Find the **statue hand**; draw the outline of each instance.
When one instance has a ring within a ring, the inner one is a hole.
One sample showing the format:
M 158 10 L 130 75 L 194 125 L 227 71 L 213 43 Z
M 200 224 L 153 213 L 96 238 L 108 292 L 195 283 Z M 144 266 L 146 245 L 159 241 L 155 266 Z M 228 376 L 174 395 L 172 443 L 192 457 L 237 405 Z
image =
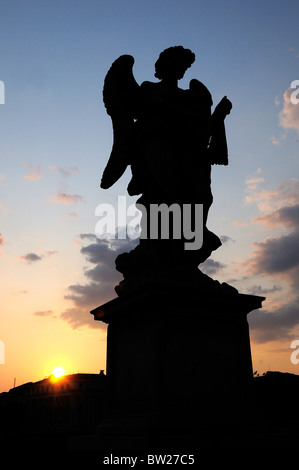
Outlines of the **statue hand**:
M 225 116 L 229 114 L 232 108 L 232 104 L 230 100 L 229 100 L 225 95 L 216 107 L 215 112 L 217 109 L 217 113 L 219 113 L 225 117 Z

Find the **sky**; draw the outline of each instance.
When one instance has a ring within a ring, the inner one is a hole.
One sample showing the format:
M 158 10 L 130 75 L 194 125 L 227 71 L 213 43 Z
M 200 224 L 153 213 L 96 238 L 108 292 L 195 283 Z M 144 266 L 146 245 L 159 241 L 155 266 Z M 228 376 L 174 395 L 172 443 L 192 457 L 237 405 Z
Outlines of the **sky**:
M 209 214 L 208 227 L 222 238 L 223 244 L 201 268 L 207 274 L 221 282 L 228 282 L 241 292 L 266 296 L 263 308 L 248 315 L 254 369 L 261 373 L 271 369 L 299 374 L 299 364 L 291 363 L 292 341 L 299 339 L 298 285 L 299 279 L 299 104 L 292 81 L 299 80 L 299 56 L 298 1 L 271 1 L 136 0 L 0 0 L 0 79 L 4 85 L 4 103 L 0 104 L 1 139 L 0 144 L 0 257 L 1 273 L 0 298 L 0 392 L 29 381 L 39 380 L 50 375 L 55 366 L 63 366 L 67 373 L 85 372 L 96 373 L 106 368 L 106 327 L 93 319 L 90 310 L 115 297 L 114 287 L 122 278 L 113 266 L 116 255 L 132 247 L 132 240 L 99 240 L 95 235 L 97 205 L 105 203 L 116 204 L 118 196 L 126 196 L 130 170 L 109 190 L 100 190 L 99 183 L 112 146 L 112 126 L 102 101 L 102 89 L 105 76 L 113 61 L 123 54 L 131 54 L 135 58 L 134 77 L 139 84 L 146 80 L 155 81 L 154 64 L 163 49 L 180 44 L 196 53 L 196 60 L 178 86 L 188 88 L 190 79 L 196 78 L 204 83 L 212 94 L 215 106 L 225 94 L 232 102 L 233 108 L 226 121 L 230 165 L 212 167 L 213 204 Z M 128 205 L 135 199 L 127 197 Z

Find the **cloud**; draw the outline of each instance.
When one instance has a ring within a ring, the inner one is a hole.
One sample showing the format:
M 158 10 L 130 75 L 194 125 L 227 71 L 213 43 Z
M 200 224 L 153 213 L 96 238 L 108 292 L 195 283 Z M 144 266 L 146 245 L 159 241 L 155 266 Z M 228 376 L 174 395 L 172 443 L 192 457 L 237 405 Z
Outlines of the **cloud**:
M 0 248 L 4 246 L 6 243 L 6 241 L 3 235 L 0 233 Z M 3 253 L 0 249 L 0 258 L 3 254 Z
M 287 51 L 287 52 L 292 54 L 293 56 L 298 57 L 299 57 L 299 53 L 296 48 L 292 46 L 288 48 Z
M 53 312 L 52 310 L 47 310 L 45 311 L 37 311 L 33 313 L 33 315 L 43 317 L 50 316 L 54 313 Z
M 253 253 L 253 257 L 247 264 L 247 270 L 256 274 L 272 274 L 283 273 L 294 269 L 295 268 L 299 267 L 299 231 L 297 232 L 279 237 L 268 237 L 265 241 L 252 243 L 256 249 Z
M 37 255 L 34 253 L 29 253 L 16 258 L 19 260 L 24 261 L 30 264 L 34 262 L 38 261 L 42 259 L 42 257 Z
M 243 227 L 241 228 L 247 227 L 249 226 L 249 222 L 241 219 L 237 219 L 233 221 L 233 225 L 236 227 Z
M 276 340 L 283 340 L 287 339 L 291 341 L 293 338 L 292 330 L 299 325 L 299 317 L 298 312 L 299 296 L 290 303 L 277 308 L 270 312 L 262 310 L 256 310 L 249 314 L 248 318 L 252 339 L 257 343 L 263 343 Z
M 3 246 L 6 242 L 6 241 L 3 235 L 0 233 L 0 246 Z
M 254 219 L 256 222 L 260 222 L 270 228 L 274 228 L 279 226 L 283 226 L 292 229 L 292 230 L 299 226 L 299 204 L 288 206 L 284 206 L 267 214 L 262 214 L 258 216 Z
M 135 246 L 136 242 L 120 240 L 98 240 L 93 234 L 81 234 L 80 239 L 88 241 L 88 245 L 81 248 L 81 253 L 92 266 L 84 271 L 86 279 L 86 284 L 76 284 L 69 286 L 68 291 L 65 297 L 72 302 L 71 306 L 60 314 L 60 318 L 69 323 L 74 330 L 83 327 L 98 328 L 105 328 L 105 324 L 95 321 L 90 311 L 103 303 L 116 297 L 114 287 L 123 277 L 115 270 L 114 263 L 116 256 L 122 252 L 129 251 Z M 251 312 L 248 317 L 250 326 L 251 336 L 255 342 L 260 343 L 288 338 L 292 339 L 292 329 L 297 326 L 299 322 L 298 307 L 299 297 L 288 304 L 277 307 L 272 311 L 258 310 Z M 278 291 L 282 288 L 275 283 L 272 287 L 266 288 L 256 285 L 251 288 L 252 293 L 256 295 Z M 223 265 L 215 260 L 207 260 L 204 264 L 211 270 L 222 269 Z M 46 317 L 52 313 L 47 311 L 38 315 Z
M 37 248 L 37 251 L 42 252 L 45 256 L 50 257 L 48 256 L 52 256 L 58 253 L 58 251 L 56 250 L 50 250 L 50 251 L 42 249 L 43 248 Z
M 249 194 L 246 196 L 245 201 L 246 204 L 256 203 L 258 207 L 261 212 L 266 212 L 275 209 L 279 208 L 283 205 L 293 205 L 299 203 L 299 179 L 293 178 L 288 180 L 284 180 L 275 187 L 272 191 L 268 190 L 262 190 L 256 191 L 249 189 Z
M 296 94 L 296 90 L 293 88 L 289 88 L 284 92 L 283 97 L 284 101 L 282 110 L 279 114 L 279 123 L 283 128 L 288 129 L 295 129 L 299 134 L 299 103 L 293 103 Z M 298 88 L 297 90 L 298 94 L 299 94 Z
M 228 236 L 224 235 L 220 235 L 220 239 L 223 244 L 230 242 L 228 241 L 235 242 L 235 240 Z
M 28 290 L 23 289 L 23 290 L 12 291 L 12 295 L 15 296 L 24 295 L 28 294 Z
M 283 181 L 272 190 L 251 191 L 246 202 L 255 202 L 260 211 L 267 211 L 254 218 L 252 222 L 256 224 L 262 224 L 270 230 L 279 229 L 278 235 L 269 236 L 261 242 L 253 242 L 254 250 L 251 254 L 250 259 L 241 263 L 246 274 L 264 276 L 286 282 L 288 286 L 288 292 L 283 292 L 282 288 L 276 284 L 268 288 L 264 288 L 260 285 L 254 285 L 248 291 L 255 295 L 267 293 L 271 294 L 281 291 L 280 298 L 285 300 L 284 304 L 275 307 L 271 312 L 264 310 L 253 312 L 249 315 L 250 327 L 253 333 L 254 341 L 262 342 L 292 338 L 292 329 L 299 325 L 298 295 L 299 273 L 299 181 L 295 178 Z
M 262 182 L 264 182 L 264 178 L 262 177 L 254 177 L 246 180 L 246 184 L 248 189 L 252 190 L 256 189 L 257 185 Z
M 80 234 L 81 240 L 88 240 L 89 244 L 81 248 L 81 252 L 85 259 L 90 263 L 91 267 L 84 270 L 84 274 L 86 278 L 86 283 L 70 285 L 65 296 L 66 299 L 72 302 L 72 306 L 61 313 L 60 317 L 71 325 L 75 329 L 84 326 L 94 328 L 105 327 L 101 322 L 96 322 L 89 311 L 117 296 L 113 288 L 121 281 L 122 276 L 115 268 L 115 260 L 118 255 L 123 252 L 129 251 L 135 247 L 137 242 L 129 240 L 98 240 L 94 234 Z
M 49 251 L 42 249 L 39 248 L 36 250 L 42 253 L 42 255 L 38 255 L 35 253 L 29 253 L 16 258 L 18 260 L 24 261 L 30 264 L 37 261 L 41 260 L 46 256 L 48 257 L 58 253 L 57 251 Z
M 200 270 L 204 272 L 205 274 L 210 275 L 217 273 L 217 272 L 222 270 L 225 266 L 225 265 L 217 261 L 211 259 L 207 259 L 205 262 L 200 265 Z
M 73 194 L 68 194 L 64 192 L 59 192 L 55 195 L 49 196 L 52 201 L 56 203 L 70 204 L 73 203 L 84 202 L 84 198 L 80 195 Z
M 30 171 L 26 174 L 24 176 L 25 179 L 29 179 L 34 180 L 41 178 L 41 168 L 39 167 L 35 169 L 34 168 L 30 163 L 26 163 L 26 164 Z
M 280 146 L 281 145 L 281 141 L 275 137 L 273 136 L 271 139 L 272 144 L 276 146 Z
M 73 330 L 82 327 L 99 328 L 104 327 L 100 322 L 96 322 L 90 314 L 88 307 L 84 309 L 76 307 L 70 308 L 60 314 L 60 318 L 69 323 Z M 90 310 L 93 308 L 91 306 Z
M 94 234 L 90 234 L 86 233 L 88 234 L 80 234 L 80 239 L 82 240 L 87 239 L 91 241 L 97 240 L 97 238 Z
M 50 170 L 55 171 L 62 175 L 62 176 L 67 177 L 72 175 L 77 174 L 79 173 L 79 169 L 76 166 L 67 168 L 66 169 L 59 167 L 55 166 L 52 166 L 48 167 Z
M 266 294 L 277 292 L 282 290 L 282 287 L 275 285 L 274 285 L 270 288 L 264 288 L 263 286 L 259 285 L 254 285 L 248 289 L 248 293 L 252 295 L 264 296 Z
M 287 132 L 285 132 L 281 134 L 279 138 L 275 137 L 277 136 L 272 136 L 271 139 L 272 144 L 276 146 L 281 146 L 283 141 L 285 140 L 287 136 Z
M 287 193 L 289 196 L 289 205 L 284 205 L 265 214 L 261 214 L 254 219 L 254 222 L 263 224 L 270 229 L 283 228 L 288 232 L 276 237 L 268 237 L 262 242 L 257 242 L 253 243 L 254 248 L 253 257 L 247 264 L 247 269 L 253 273 L 276 274 L 282 274 L 287 275 L 290 280 L 297 279 L 297 269 L 299 274 L 299 195 L 294 189 L 299 190 L 294 180 L 290 180 L 290 186 L 288 189 L 285 181 L 279 185 L 283 190 L 278 194 L 276 190 L 269 192 L 275 201 L 268 200 L 269 206 L 277 204 L 279 200 L 285 202 Z

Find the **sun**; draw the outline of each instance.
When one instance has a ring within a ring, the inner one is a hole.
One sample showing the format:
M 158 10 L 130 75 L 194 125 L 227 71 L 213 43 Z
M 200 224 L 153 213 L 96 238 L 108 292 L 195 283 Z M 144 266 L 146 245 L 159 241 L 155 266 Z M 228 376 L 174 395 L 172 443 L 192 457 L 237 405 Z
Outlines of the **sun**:
M 59 378 L 65 375 L 65 371 L 64 368 L 59 366 L 60 367 L 56 367 L 53 371 L 53 374 L 55 378 Z

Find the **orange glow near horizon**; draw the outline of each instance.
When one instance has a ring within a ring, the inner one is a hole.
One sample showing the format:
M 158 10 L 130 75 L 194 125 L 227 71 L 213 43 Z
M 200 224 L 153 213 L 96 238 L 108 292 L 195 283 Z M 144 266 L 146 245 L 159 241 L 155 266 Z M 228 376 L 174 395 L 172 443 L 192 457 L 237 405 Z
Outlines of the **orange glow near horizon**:
M 60 367 L 56 367 L 53 371 L 53 374 L 55 378 L 58 378 L 65 375 L 65 371 L 63 367 L 59 366 Z
M 55 382 L 59 380 L 65 376 L 65 371 L 63 367 L 59 366 L 55 368 L 54 369 L 52 373 L 51 380 L 51 381 Z

